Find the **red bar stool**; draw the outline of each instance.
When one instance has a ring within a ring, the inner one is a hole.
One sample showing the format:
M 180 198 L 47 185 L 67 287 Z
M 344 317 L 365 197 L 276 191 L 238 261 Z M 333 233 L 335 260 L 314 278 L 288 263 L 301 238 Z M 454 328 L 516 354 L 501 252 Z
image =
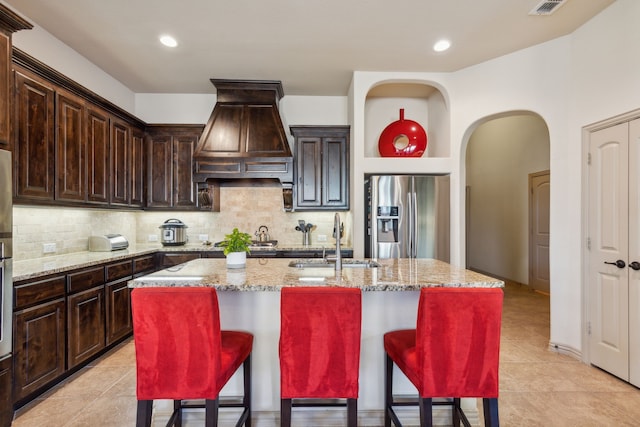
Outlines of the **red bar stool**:
M 498 377 L 500 334 L 503 294 L 500 288 L 422 288 L 420 295 L 416 329 L 394 331 L 384 334 L 384 347 L 386 355 L 385 384 L 385 427 L 391 427 L 391 420 L 397 426 L 402 426 L 393 408 L 397 406 L 419 405 L 420 411 L 420 426 L 432 426 L 432 405 L 453 405 L 453 426 L 459 426 L 461 421 L 468 427 L 470 423 L 461 408 L 460 398 L 483 398 L 485 426 L 499 427 L 498 406 Z M 419 397 L 417 402 L 396 401 L 393 392 L 393 366 L 394 362 L 417 389 Z M 432 400 L 436 398 L 453 398 L 444 402 Z
M 361 333 L 361 289 L 330 287 L 288 287 L 281 290 L 281 327 L 279 347 L 281 384 L 281 426 L 286 427 L 291 425 L 291 406 L 345 406 L 345 403 L 324 401 L 302 402 L 297 399 L 345 399 L 348 412 L 348 426 L 357 426 L 357 402 L 359 386 L 360 339 Z
M 132 305 L 137 377 L 137 427 L 149 427 L 151 423 L 153 399 L 174 399 L 174 411 L 166 426 L 182 426 L 182 408 L 205 408 L 205 425 L 209 427 L 218 426 L 218 407 L 233 407 L 244 408 L 237 426 L 251 427 L 251 355 L 253 336 L 247 332 L 221 331 L 217 295 L 215 289 L 203 287 L 160 287 L 156 288 L 137 288 L 132 291 Z M 220 391 L 240 366 L 243 365 L 244 385 L 244 395 L 241 403 L 221 404 L 218 399 Z M 189 399 L 206 399 L 204 404 L 186 404 L 181 401 Z

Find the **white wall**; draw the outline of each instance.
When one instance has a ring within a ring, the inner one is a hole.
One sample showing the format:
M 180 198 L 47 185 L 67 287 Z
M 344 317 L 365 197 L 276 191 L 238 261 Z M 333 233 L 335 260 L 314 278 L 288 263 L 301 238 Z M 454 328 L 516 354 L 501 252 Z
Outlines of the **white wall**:
M 19 31 L 13 34 L 13 42 L 14 46 L 27 53 L 50 67 L 84 86 L 130 113 L 135 114 L 135 97 L 132 91 L 91 62 L 35 24 L 32 30 Z M 29 21 L 33 23 L 28 17 Z

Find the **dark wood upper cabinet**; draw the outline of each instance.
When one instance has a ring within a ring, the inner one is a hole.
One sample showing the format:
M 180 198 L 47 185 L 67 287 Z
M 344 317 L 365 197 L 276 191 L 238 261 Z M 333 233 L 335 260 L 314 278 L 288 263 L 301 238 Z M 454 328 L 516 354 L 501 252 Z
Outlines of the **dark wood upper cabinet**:
M 322 138 L 322 206 L 338 209 L 349 209 L 349 131 L 347 128 L 342 135 L 330 135 Z
M 130 166 L 130 137 L 131 131 L 129 125 L 116 119 L 111 119 L 110 143 L 111 179 L 112 184 L 111 188 L 110 203 L 113 205 L 128 206 L 130 202 L 130 182 L 129 178 Z
M 172 138 L 170 134 L 157 131 L 148 132 L 148 171 L 147 184 L 148 188 L 147 192 L 148 198 L 147 203 L 147 207 L 152 208 L 169 208 L 172 204 L 173 185 L 172 156 Z
M 52 201 L 54 197 L 54 156 L 55 152 L 54 119 L 55 112 L 54 107 L 55 92 L 53 87 L 42 79 L 23 70 L 15 70 L 15 101 L 14 124 L 15 133 L 14 162 L 15 198 L 36 201 Z
M 0 5 L 0 147 L 10 148 L 13 139 L 11 129 L 12 122 L 11 103 L 11 83 L 12 77 L 11 73 L 12 59 L 12 34 L 17 31 L 30 29 L 34 26 L 4 5 Z
M 349 210 L 349 126 L 291 126 L 290 128 L 295 140 L 295 177 L 294 196 L 295 210 Z
M 72 95 L 58 92 L 56 100 L 57 112 L 57 149 L 55 173 L 56 178 L 55 193 L 55 200 L 82 202 L 86 200 L 87 190 L 87 177 L 86 173 L 87 165 L 87 142 L 84 135 L 85 108 L 82 99 Z
M 198 209 L 196 194 L 196 185 L 193 178 L 193 160 L 194 150 L 203 128 L 203 125 L 160 125 L 147 127 L 147 208 L 163 209 L 170 208 L 185 210 Z
M 107 113 L 101 109 L 90 106 L 87 109 L 86 131 L 87 147 L 87 174 L 88 178 L 87 199 L 88 203 L 104 205 L 108 204 L 109 200 L 110 181 L 109 176 L 110 159 L 109 140 L 109 118 Z
M 177 208 L 194 208 L 197 206 L 196 199 L 196 190 L 193 177 L 193 157 L 195 146 L 198 140 L 199 134 L 193 133 L 181 134 L 174 135 L 173 142 L 173 206 Z
M 11 33 L 6 33 L 0 30 L 0 147 L 10 145 L 11 138 L 10 113 L 10 100 L 11 86 L 10 82 L 11 74 Z
M 15 95 L 13 108 L 14 156 L 14 199 L 16 203 L 30 203 L 87 206 L 132 207 L 142 208 L 144 204 L 145 172 L 144 124 L 86 89 L 15 48 L 13 54 Z
M 296 138 L 295 144 L 297 175 L 296 188 L 296 205 L 299 207 L 320 207 L 322 204 L 322 172 L 323 168 L 322 161 L 322 138 L 318 136 L 310 136 L 306 137 L 300 136 Z
M 145 168 L 144 132 L 140 129 L 134 127 L 132 128 L 131 141 L 131 147 L 130 151 L 131 155 L 130 168 L 130 183 L 131 187 L 130 200 L 130 206 L 141 207 L 145 204 L 144 190 Z

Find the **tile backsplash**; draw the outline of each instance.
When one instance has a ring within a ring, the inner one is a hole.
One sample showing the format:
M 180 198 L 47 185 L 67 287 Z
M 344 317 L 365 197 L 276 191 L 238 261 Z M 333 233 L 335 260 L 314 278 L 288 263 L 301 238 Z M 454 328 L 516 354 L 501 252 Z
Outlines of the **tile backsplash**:
M 88 236 L 118 233 L 123 235 L 132 243 L 145 244 L 150 242 L 149 236 L 154 236 L 160 241 L 160 227 L 167 219 L 176 218 L 187 224 L 188 243 L 199 243 L 199 237 L 206 235 L 211 242 L 218 242 L 235 227 L 252 235 L 263 225 L 267 226 L 271 239 L 278 240 L 279 245 L 302 245 L 302 234 L 294 229 L 300 219 L 314 225 L 311 244 L 333 246 L 335 241 L 332 237 L 334 211 L 320 212 L 284 212 L 282 202 L 282 189 L 275 187 L 222 187 L 220 193 L 222 212 L 151 211 L 117 211 L 101 209 L 42 207 L 15 205 L 13 211 L 14 259 L 23 260 L 84 251 L 88 250 Z M 351 246 L 350 238 L 352 221 L 350 212 L 339 212 L 345 228 L 342 245 Z M 55 243 L 56 252 L 44 253 L 44 244 Z M 326 242 L 318 242 L 319 235 L 326 235 Z

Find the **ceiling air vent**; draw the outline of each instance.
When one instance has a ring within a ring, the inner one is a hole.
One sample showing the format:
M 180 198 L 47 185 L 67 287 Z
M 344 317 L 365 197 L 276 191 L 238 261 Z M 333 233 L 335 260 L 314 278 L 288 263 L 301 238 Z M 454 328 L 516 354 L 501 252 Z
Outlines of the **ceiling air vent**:
M 569 0 L 546 0 L 541 2 L 529 12 L 529 15 L 550 15 L 556 11 L 559 7 Z

